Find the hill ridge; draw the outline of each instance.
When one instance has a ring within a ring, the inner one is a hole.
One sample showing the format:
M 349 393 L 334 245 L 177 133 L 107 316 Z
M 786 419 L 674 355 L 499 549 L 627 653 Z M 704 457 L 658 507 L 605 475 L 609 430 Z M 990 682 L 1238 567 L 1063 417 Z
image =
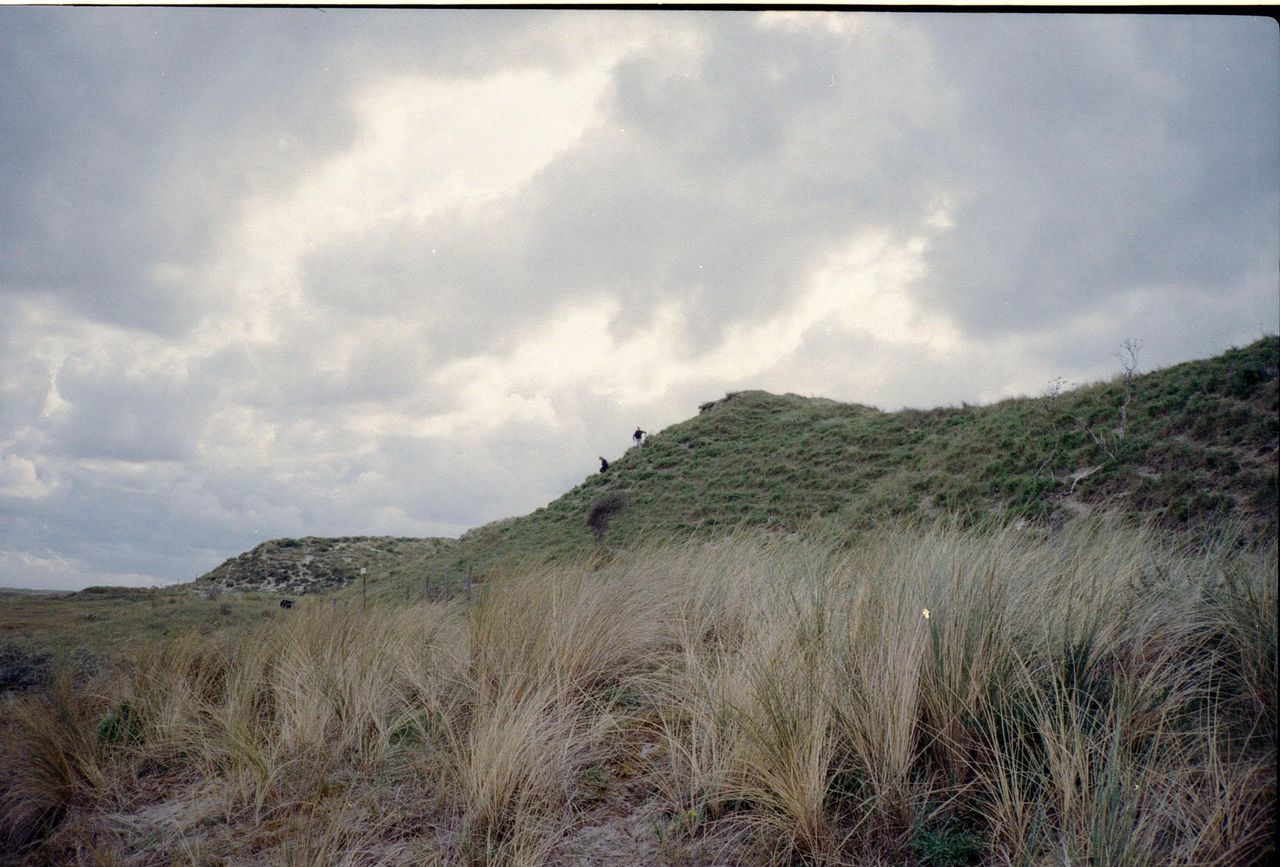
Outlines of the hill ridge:
M 626 504 L 609 515 L 601 540 L 607 549 L 625 548 L 646 537 L 721 533 L 744 526 L 767 532 L 790 532 L 810 525 L 851 532 L 885 520 L 951 514 L 968 523 L 1015 522 L 1051 527 L 1072 515 L 1103 508 L 1146 517 L 1172 530 L 1205 527 L 1236 519 L 1251 538 L 1276 534 L 1277 440 L 1280 436 L 1280 337 L 1270 336 L 1210 358 L 1034 397 L 1012 397 L 990 404 L 886 411 L 856 403 L 748 388 L 699 405 L 697 414 L 667 427 L 534 512 L 491 522 L 429 548 L 403 550 L 368 565 L 371 583 L 385 592 L 411 592 L 425 576 L 474 567 L 478 577 L 532 559 L 555 559 L 591 551 L 596 543 L 587 519 L 594 503 L 608 494 L 620 496 Z

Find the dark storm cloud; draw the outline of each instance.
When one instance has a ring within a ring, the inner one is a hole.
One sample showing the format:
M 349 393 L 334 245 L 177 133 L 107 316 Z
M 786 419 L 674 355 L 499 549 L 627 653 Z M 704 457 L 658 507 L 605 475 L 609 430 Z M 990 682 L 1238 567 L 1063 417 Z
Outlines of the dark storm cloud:
M 179 465 L 150 462 L 144 465 L 107 463 L 64 469 L 60 487 L 50 497 L 18 503 L 0 498 L 0 511 L 9 543 L 35 551 L 50 550 L 108 573 L 143 573 L 162 581 L 189 580 L 227 557 L 227 546 L 241 546 L 241 550 L 255 544 L 255 528 L 271 527 L 279 534 L 305 535 L 310 515 L 302 515 L 293 500 L 255 474 L 207 470 L 197 474 Z
M 1058 16 L 992 20 L 957 16 L 929 23 L 936 40 L 938 77 L 964 99 L 946 158 L 934 167 L 956 191 L 955 228 L 934 248 L 925 294 L 979 336 L 1055 327 L 1060 320 L 1115 295 L 1153 287 L 1190 285 L 1217 292 L 1240 292 L 1259 262 L 1273 259 L 1280 216 L 1277 194 L 1280 149 L 1276 24 L 1260 18 Z M 1257 313 L 1256 286 L 1253 299 L 1241 299 Z
M 311 158 L 341 145 L 351 133 L 349 121 L 322 97 L 336 82 L 306 60 L 308 24 L 315 14 L 229 16 L 194 10 L 7 10 L 0 11 L 6 35 L 0 45 L 0 115 L 6 158 L 0 177 L 0 197 L 5 203 L 0 231 L 0 286 L 11 291 L 55 291 L 92 315 L 130 326 L 166 331 L 187 327 L 204 304 L 194 288 L 155 273 L 157 265 L 189 265 L 205 257 L 246 195 L 288 183 L 292 172 Z M 293 153 L 283 154 L 278 141 L 288 132 Z M 284 61 L 278 65 L 261 63 L 268 55 Z
M 118 376 L 117 371 L 99 369 L 83 375 L 65 375 L 60 378 L 60 392 L 72 406 L 51 428 L 50 454 L 62 457 L 135 461 L 185 460 L 195 457 L 194 440 L 199 430 L 200 412 L 206 397 L 191 395 L 178 383 L 158 383 L 153 380 L 133 381 Z
M 367 13 L 357 16 L 311 10 L 0 9 L 0 144 L 5 154 L 0 177 L 0 291 L 49 292 L 98 319 L 168 333 L 182 332 L 216 300 L 183 272 L 210 256 L 249 198 L 286 190 L 318 161 L 350 144 L 354 129 L 348 98 L 352 86 L 388 69 L 466 71 L 478 62 L 475 42 L 460 39 L 450 14 Z M 522 16 L 474 16 L 499 46 L 524 27 Z
M 309 255 L 304 265 L 304 282 L 313 300 L 340 315 L 356 317 L 408 316 L 418 322 L 419 349 L 425 361 L 437 362 L 451 358 L 508 349 L 516 335 L 513 328 L 545 311 L 564 290 L 551 274 L 526 271 L 520 252 L 527 223 L 515 204 L 515 213 L 499 208 L 481 208 L 482 216 L 465 219 L 453 210 L 422 220 L 404 219 L 370 229 L 354 231 Z

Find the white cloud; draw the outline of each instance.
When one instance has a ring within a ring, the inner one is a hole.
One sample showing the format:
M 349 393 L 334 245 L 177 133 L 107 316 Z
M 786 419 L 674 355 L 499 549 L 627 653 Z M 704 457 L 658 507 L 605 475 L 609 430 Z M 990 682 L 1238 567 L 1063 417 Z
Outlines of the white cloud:
M 0 550 L 0 587 L 52 590 L 77 590 L 94 585 L 147 587 L 160 586 L 161 582 L 151 576 L 129 572 L 106 572 L 96 565 L 50 551 L 41 552 Z
M 263 196 L 246 204 L 246 218 L 228 240 L 215 279 L 237 288 L 235 302 L 244 312 L 242 316 L 209 324 L 227 340 L 242 336 L 265 342 L 288 339 L 288 328 L 311 301 L 299 277 L 305 256 L 350 234 L 448 213 L 461 220 L 488 202 L 515 195 L 538 171 L 576 142 L 587 128 L 601 121 L 597 106 L 609 80 L 607 59 L 597 58 L 567 71 L 508 70 L 474 80 L 403 74 L 372 81 L 348 97 L 359 129 L 352 147 L 309 169 L 288 197 Z M 358 298 L 363 287 L 353 284 L 346 290 Z
M 24 499 L 37 499 L 49 496 L 53 490 L 53 484 L 41 478 L 40 474 L 34 461 L 11 454 L 5 454 L 0 457 L 0 495 Z
M 836 36 L 847 37 L 864 30 L 870 25 L 871 19 L 865 14 L 832 11 L 824 12 L 776 9 L 763 11 L 756 20 L 757 26 L 763 29 L 774 29 L 789 32 L 814 32 Z
M 42 417 L 49 420 L 53 420 L 66 415 L 70 408 L 70 404 L 62 397 L 57 385 L 57 377 L 60 366 L 60 362 L 57 366 L 51 366 L 49 370 L 49 387 L 43 404 Z
M 645 325 L 617 331 L 620 304 L 607 295 L 563 303 L 523 336 L 507 354 L 474 356 L 445 366 L 434 375 L 435 386 L 460 392 L 462 409 L 423 420 L 414 431 L 419 435 L 449 436 L 463 430 L 488 430 L 513 421 L 550 424 L 558 422 L 548 395 L 575 393 L 605 395 L 623 405 L 638 406 L 664 400 L 672 390 L 691 380 L 740 384 L 764 376 L 802 350 L 806 335 L 815 330 L 865 335 L 883 343 L 910 346 L 936 357 L 959 347 L 961 333 L 943 316 L 922 311 L 911 288 L 927 269 L 928 235 L 900 238 L 887 231 L 862 231 L 787 292 L 791 302 L 762 321 L 733 324 L 714 345 L 702 352 L 689 352 L 686 336 L 694 311 L 676 299 L 654 307 Z M 922 229 L 946 224 L 945 212 L 933 210 L 922 220 Z

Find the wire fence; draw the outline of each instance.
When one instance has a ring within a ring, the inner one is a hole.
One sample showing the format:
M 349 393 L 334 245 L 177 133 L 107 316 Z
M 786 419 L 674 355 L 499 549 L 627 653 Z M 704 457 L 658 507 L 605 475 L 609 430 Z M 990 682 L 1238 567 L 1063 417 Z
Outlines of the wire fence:
M 404 591 L 404 602 L 408 604 L 431 601 L 444 602 L 459 599 L 469 606 L 477 597 L 481 587 L 473 579 L 473 567 L 469 564 L 453 571 L 446 567 L 440 575 L 424 574 L 420 588 L 406 584 Z M 360 584 L 359 606 L 362 611 L 368 609 L 368 577 L 363 568 L 359 576 Z M 354 603 L 354 599 L 347 596 L 332 595 L 329 600 L 332 608 L 336 610 L 340 605 L 346 607 Z M 290 604 L 281 607 L 292 607 L 292 600 L 284 600 Z

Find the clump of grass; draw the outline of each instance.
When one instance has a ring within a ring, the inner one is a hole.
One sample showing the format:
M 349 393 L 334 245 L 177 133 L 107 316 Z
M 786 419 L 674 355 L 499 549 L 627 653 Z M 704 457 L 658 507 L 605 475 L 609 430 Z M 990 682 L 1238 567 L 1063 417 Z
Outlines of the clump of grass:
M 55 828 L 75 803 L 89 803 L 109 785 L 104 755 L 97 733 L 97 715 L 103 701 L 74 687 L 70 673 L 65 667 L 55 671 L 49 688 L 42 696 L 8 700 L 4 709 L 4 754 L 15 758 L 0 771 L 0 844 L 18 850 Z
M 464 704 L 451 724 L 449 745 L 453 774 L 464 809 L 464 828 L 487 857 L 537 861 L 552 843 L 575 799 L 574 784 L 588 767 L 599 766 L 613 752 L 606 739 L 619 726 L 611 702 L 592 699 L 603 692 L 628 692 L 648 670 L 665 637 L 659 627 L 664 601 L 653 589 L 623 575 L 606 581 L 582 564 L 511 577 L 487 588 L 469 616 L 470 655 Z

